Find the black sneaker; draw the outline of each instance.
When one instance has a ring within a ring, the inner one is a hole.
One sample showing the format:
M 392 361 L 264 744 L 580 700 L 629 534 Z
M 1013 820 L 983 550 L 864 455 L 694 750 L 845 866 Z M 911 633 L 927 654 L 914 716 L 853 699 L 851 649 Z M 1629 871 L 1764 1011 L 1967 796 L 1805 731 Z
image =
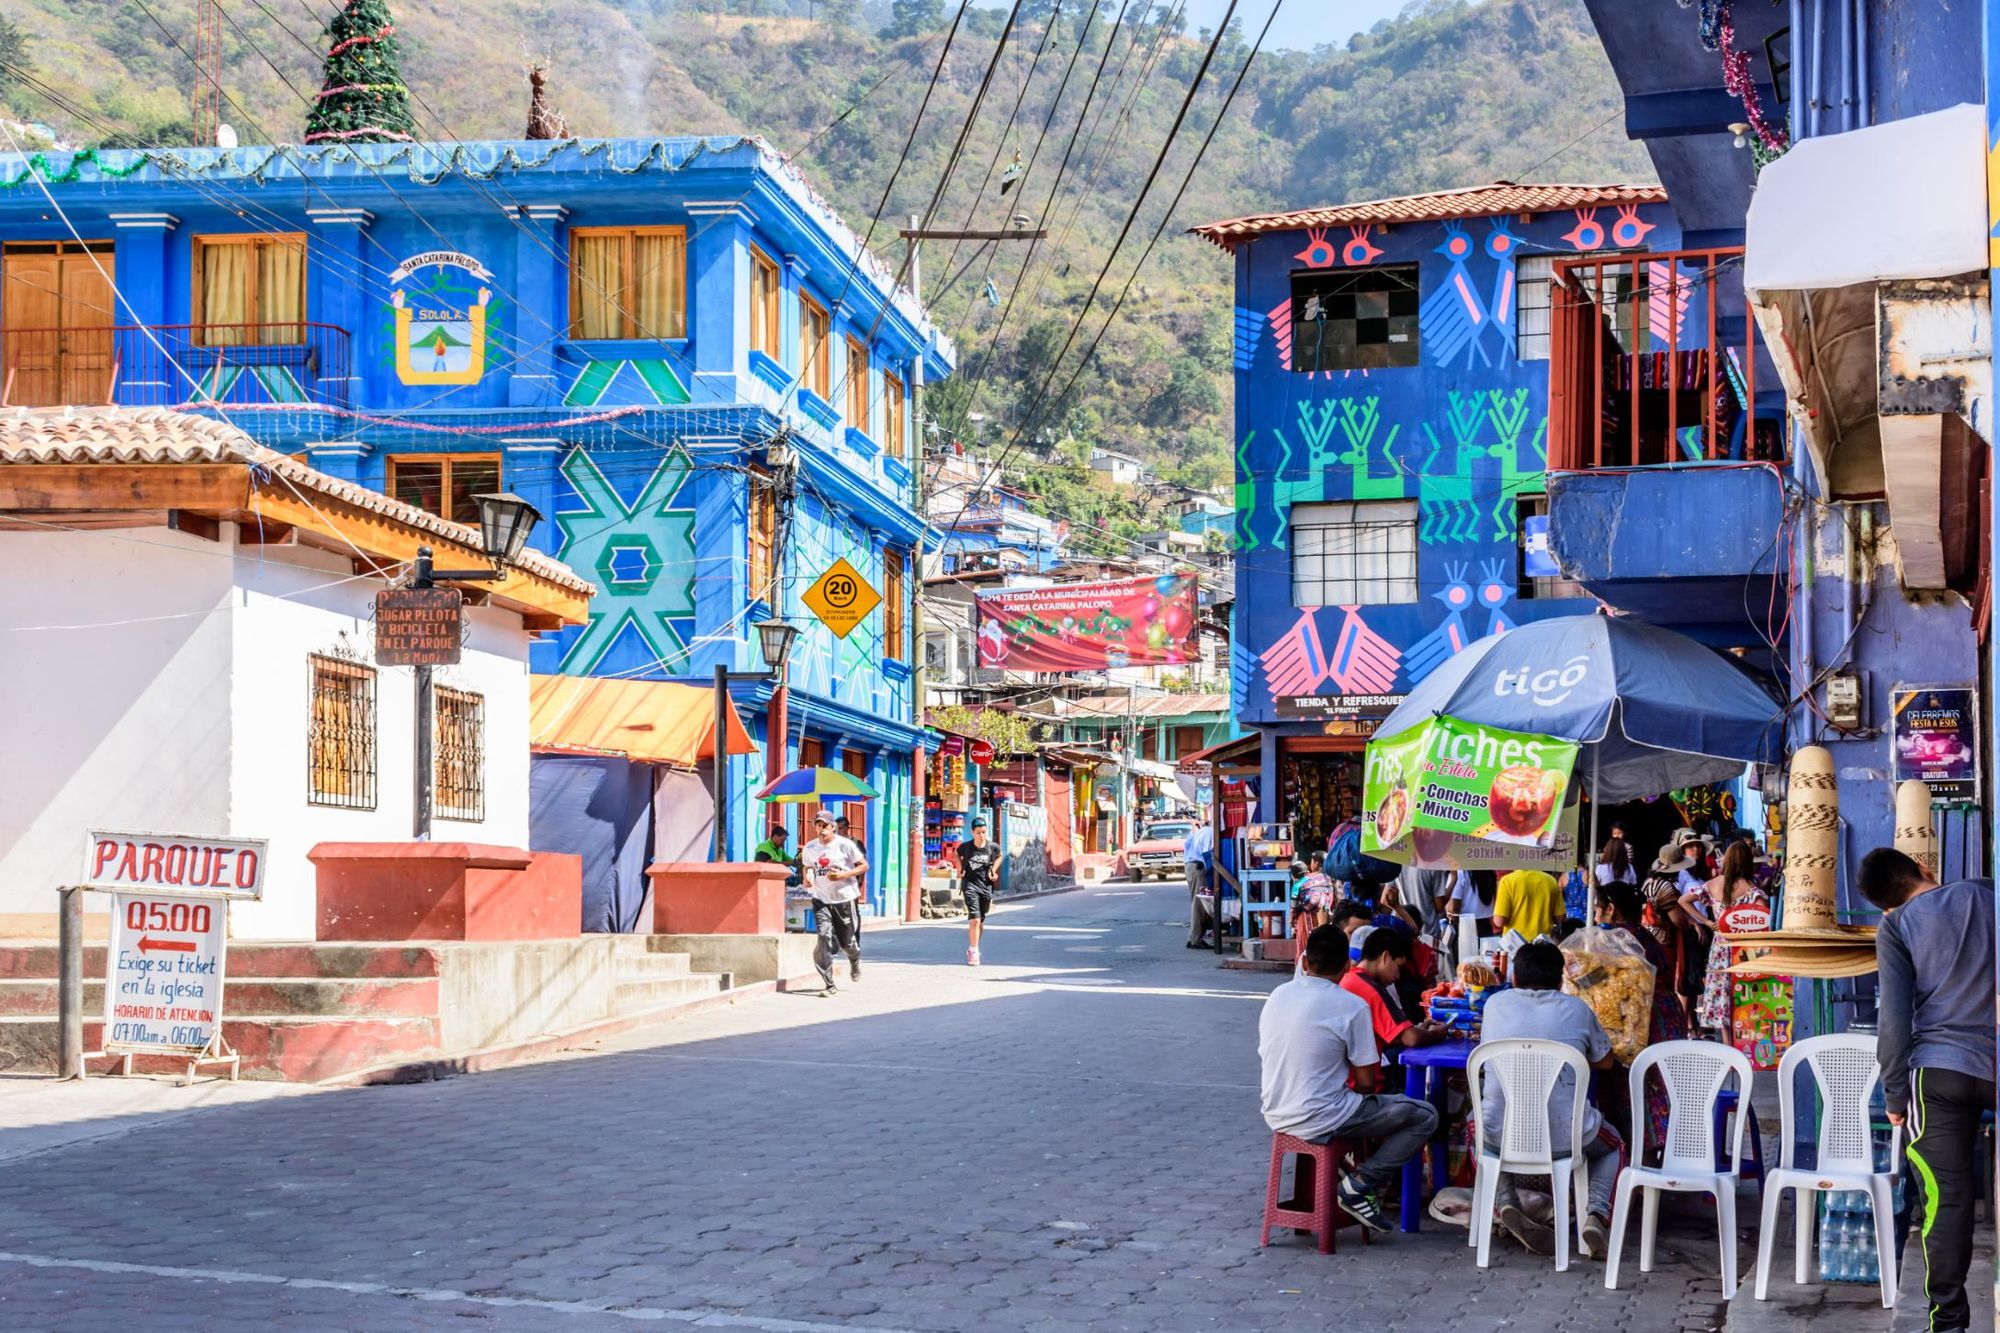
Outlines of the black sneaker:
M 860 960 L 850 960 L 850 981 L 857 982 L 861 979 L 862 971 Z
M 837 988 L 834 984 L 828 983 L 823 989 L 821 993 L 823 997 L 829 998 L 834 996 L 838 993 Z
M 1337 1200 L 1342 1209 L 1364 1226 L 1378 1233 L 1385 1233 L 1391 1229 L 1389 1220 L 1356 1176 L 1350 1174 L 1341 1180 L 1337 1190 Z

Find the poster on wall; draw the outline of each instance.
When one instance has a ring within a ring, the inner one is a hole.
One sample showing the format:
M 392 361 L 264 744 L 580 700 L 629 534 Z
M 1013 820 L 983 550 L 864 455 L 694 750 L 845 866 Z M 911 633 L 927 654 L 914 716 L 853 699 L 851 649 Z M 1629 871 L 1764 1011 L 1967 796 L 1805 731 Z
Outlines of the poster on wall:
M 1896 686 L 1891 690 L 1893 774 L 1896 782 L 1914 779 L 1927 783 L 1937 804 L 1972 804 L 1979 800 L 1979 728 L 1976 690 L 1969 686 Z
M 1006 591 L 978 598 L 978 662 L 985 668 L 1045 672 L 1095 671 L 1126 666 L 1178 665 L 1195 659 L 1198 583 L 1192 573 L 1104 582 L 1072 583 Z
M 1555 840 L 1570 790 L 1570 778 L 1578 748 L 1572 741 L 1484 726 L 1441 715 L 1395 735 L 1370 742 L 1366 751 L 1362 814 L 1363 851 L 1385 855 L 1407 843 L 1412 853 L 1426 862 L 1444 856 L 1453 837 L 1518 848 L 1550 849 Z
M 407 258 L 389 274 L 394 327 L 395 367 L 399 381 L 406 385 L 475 384 L 484 373 L 491 274 L 476 258 L 459 252 L 439 250 L 421 253 Z

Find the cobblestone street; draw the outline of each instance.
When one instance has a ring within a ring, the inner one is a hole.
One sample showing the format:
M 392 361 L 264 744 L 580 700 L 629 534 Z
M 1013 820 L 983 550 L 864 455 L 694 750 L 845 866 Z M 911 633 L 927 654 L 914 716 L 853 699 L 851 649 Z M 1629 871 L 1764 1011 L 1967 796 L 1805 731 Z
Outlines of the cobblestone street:
M 1671 1330 L 1721 1327 L 1714 1232 L 1698 1210 L 1663 1235 L 1659 1270 L 1641 1276 L 1629 1251 L 1623 1292 L 1605 1292 L 1599 1264 L 1579 1260 L 1568 1273 L 1498 1240 L 1490 1272 L 1475 1270 L 1462 1231 L 1434 1227 L 1321 1257 L 1300 1237 L 1260 1250 L 1256 1239 L 1268 1138 L 1257 1113 L 1255 1019 L 1275 976 L 1221 972 L 1212 955 L 1185 950 L 1180 888 L 1113 885 L 1004 909 L 990 928 L 985 968 L 963 966 L 963 929 L 940 924 L 868 934 L 866 976 L 834 997 L 780 994 L 666 1023 L 590 1053 L 436 1084 L 335 1091 L 217 1107 L 167 1121 L 125 1116 L 121 1132 L 0 1162 L 0 1329 L 405 1329 L 613 1329 L 644 1322 L 765 1330 L 1255 1330 L 1333 1325 L 1381 1330 Z M 1874 1327 L 1857 1303 L 1842 1329 Z

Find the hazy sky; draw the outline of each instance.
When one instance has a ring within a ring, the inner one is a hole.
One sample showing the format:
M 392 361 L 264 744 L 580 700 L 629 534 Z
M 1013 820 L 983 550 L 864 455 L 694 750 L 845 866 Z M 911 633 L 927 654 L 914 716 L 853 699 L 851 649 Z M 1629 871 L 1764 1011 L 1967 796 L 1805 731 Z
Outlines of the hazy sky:
M 1273 47 L 1307 49 L 1326 43 L 1343 43 L 1354 33 L 1371 27 L 1375 22 L 1400 12 L 1408 0 L 1286 0 L 1266 42 Z M 1212 26 L 1227 8 L 1227 0 L 1188 0 L 1189 30 L 1206 25 Z M 1272 0 L 1239 0 L 1238 11 L 1248 36 L 1254 38 L 1270 11 Z
M 1344 44 L 1349 37 L 1402 10 L 1409 0 L 1285 0 L 1266 44 L 1278 49 L 1309 49 L 1325 43 Z M 1212 26 L 1228 8 L 1228 0 L 1187 0 L 1188 27 L 1191 34 L 1201 26 Z M 1239 0 L 1237 12 L 1248 37 L 1253 39 L 1271 11 L 1274 0 Z M 987 7 L 1005 7 L 1005 0 L 980 0 Z

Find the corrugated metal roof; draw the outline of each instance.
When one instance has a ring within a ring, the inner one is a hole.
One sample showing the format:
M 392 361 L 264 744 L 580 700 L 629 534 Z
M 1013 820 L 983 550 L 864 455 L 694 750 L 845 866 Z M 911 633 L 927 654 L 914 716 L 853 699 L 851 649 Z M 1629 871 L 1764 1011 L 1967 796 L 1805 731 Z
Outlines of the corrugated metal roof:
M 181 464 L 240 463 L 260 468 L 303 492 L 307 490 L 479 552 L 484 541 L 477 528 L 447 520 L 374 490 L 324 473 L 259 444 L 234 425 L 207 417 L 161 408 L 107 408 L 8 409 L 0 412 L 0 464 Z M 576 592 L 593 595 L 596 588 L 559 561 L 529 550 L 514 562 L 519 569 Z
M 1661 186 L 1621 184 L 1499 183 L 1288 212 L 1254 215 L 1197 226 L 1189 230 L 1228 251 L 1247 238 L 1260 233 L 1346 225 L 1409 223 L 1471 217 L 1544 212 L 1609 205 L 1663 204 L 1668 196 Z

